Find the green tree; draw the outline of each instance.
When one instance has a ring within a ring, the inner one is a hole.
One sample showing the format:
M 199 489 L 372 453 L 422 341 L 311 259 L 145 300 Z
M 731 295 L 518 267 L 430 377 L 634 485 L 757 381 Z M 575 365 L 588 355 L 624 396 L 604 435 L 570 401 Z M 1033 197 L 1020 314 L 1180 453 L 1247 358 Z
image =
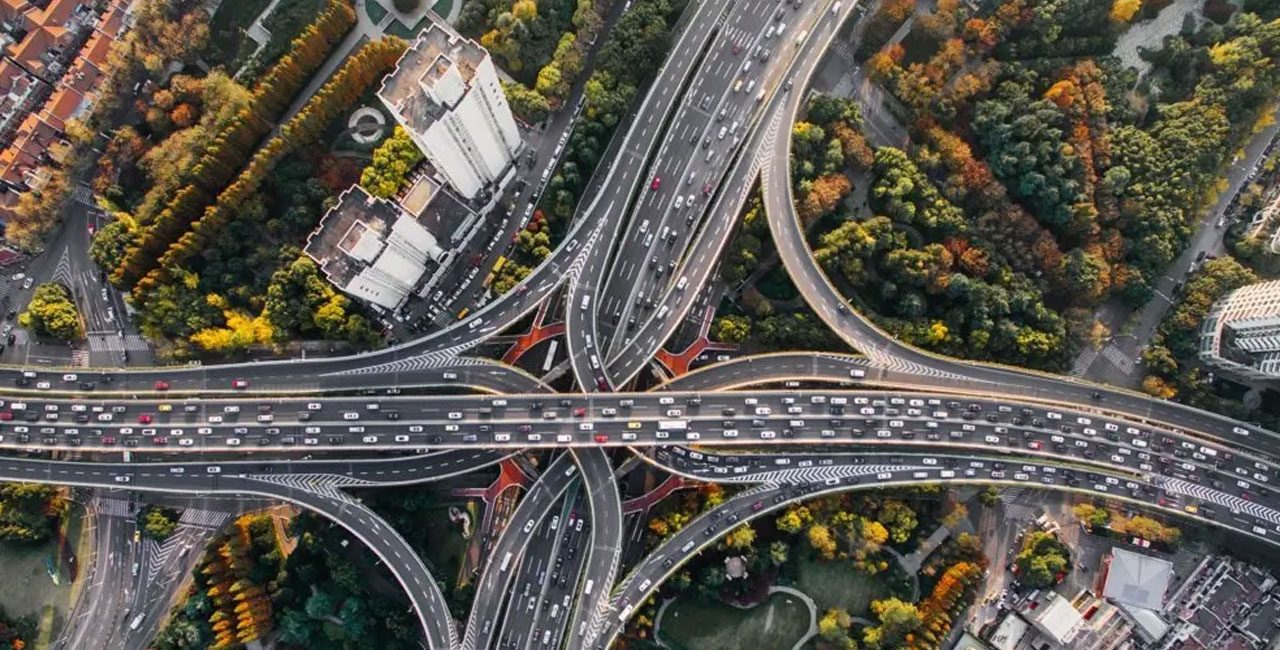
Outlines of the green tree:
M 727 315 L 719 318 L 714 323 L 711 334 L 715 340 L 728 343 L 744 343 L 751 335 L 751 322 L 747 317 L 738 315 Z
M 138 522 L 143 534 L 150 538 L 158 540 L 165 540 L 176 531 L 178 523 L 177 513 L 168 509 L 152 506 L 148 506 L 140 511 L 138 515 Z
M 56 283 L 47 283 L 37 286 L 26 311 L 20 315 L 19 321 L 22 326 L 32 330 L 36 335 L 53 337 L 66 341 L 70 341 L 80 338 L 82 330 L 79 315 L 70 293 L 64 285 Z
M 425 157 L 403 127 L 397 125 L 392 134 L 373 153 L 371 163 L 363 170 L 360 183 L 371 195 L 382 198 L 390 198 L 396 196 L 408 180 L 408 176 Z

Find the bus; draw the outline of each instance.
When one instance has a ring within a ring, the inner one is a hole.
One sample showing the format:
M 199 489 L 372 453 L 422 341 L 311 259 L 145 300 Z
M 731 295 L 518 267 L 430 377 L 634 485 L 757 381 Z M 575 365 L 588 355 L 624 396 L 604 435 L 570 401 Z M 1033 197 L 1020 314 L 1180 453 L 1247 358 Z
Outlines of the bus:
M 499 570 L 505 572 L 509 567 L 511 563 L 513 556 L 513 552 L 507 552 L 502 562 Z
M 688 428 L 688 422 L 685 420 L 660 420 L 658 423 L 658 431 L 686 431 Z

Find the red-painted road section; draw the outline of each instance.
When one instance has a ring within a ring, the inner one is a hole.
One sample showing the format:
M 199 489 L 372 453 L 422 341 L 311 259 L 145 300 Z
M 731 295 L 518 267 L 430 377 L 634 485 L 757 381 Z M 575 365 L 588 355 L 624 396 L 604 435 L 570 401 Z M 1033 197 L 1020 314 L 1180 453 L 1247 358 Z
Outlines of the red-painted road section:
M 658 350 L 655 357 L 673 376 L 680 376 L 688 373 L 691 363 L 707 350 L 720 351 L 732 351 L 738 349 L 737 345 L 710 341 L 708 335 L 715 311 L 713 307 L 708 307 L 704 315 L 698 338 L 683 351 L 677 354 L 673 354 L 663 349 Z
M 512 365 L 526 352 L 541 342 L 565 333 L 565 323 L 560 322 L 547 325 L 543 324 L 550 301 L 546 300 L 540 305 L 531 328 L 528 332 L 521 335 L 502 357 L 502 361 L 507 364 Z

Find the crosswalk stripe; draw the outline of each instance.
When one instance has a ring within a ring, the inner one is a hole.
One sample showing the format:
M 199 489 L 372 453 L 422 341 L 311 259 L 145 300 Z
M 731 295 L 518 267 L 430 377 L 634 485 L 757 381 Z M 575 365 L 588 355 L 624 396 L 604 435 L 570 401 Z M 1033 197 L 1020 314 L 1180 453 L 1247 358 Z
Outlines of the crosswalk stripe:
M 1102 352 L 1103 356 L 1125 374 L 1128 375 L 1132 373 L 1136 362 L 1113 344 L 1109 344 Z

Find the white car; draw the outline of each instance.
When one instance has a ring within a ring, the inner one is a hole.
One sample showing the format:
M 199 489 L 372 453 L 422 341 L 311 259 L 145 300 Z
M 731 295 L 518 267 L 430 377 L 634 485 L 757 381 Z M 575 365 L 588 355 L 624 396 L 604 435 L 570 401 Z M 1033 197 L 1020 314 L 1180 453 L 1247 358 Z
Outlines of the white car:
M 409 436 L 406 434 L 399 434 L 394 437 L 394 441 L 397 443 L 405 443 L 409 442 Z
M 312 411 L 318 411 L 322 409 L 322 403 L 316 403 L 312 402 L 307 404 L 307 410 Z
M 362 438 L 362 442 L 368 444 L 378 443 L 378 437 L 373 435 L 367 435 Z
M 42 381 L 37 383 L 36 388 L 43 390 L 47 390 L 51 388 L 51 383 L 47 381 Z
M 358 420 L 360 416 L 359 412 L 349 411 L 343 413 L 343 420 Z
M 127 475 L 118 475 L 114 477 L 114 481 L 118 483 L 128 483 L 131 481 L 131 477 Z
M 240 405 L 228 405 L 223 408 L 224 413 L 240 413 Z
M 183 438 L 178 440 L 179 446 L 193 446 L 195 442 L 195 438 Z
M 460 412 L 449 412 L 446 417 L 450 420 L 460 420 L 463 418 L 463 414 Z
M 226 439 L 225 444 L 228 446 L 240 446 L 242 442 L 240 438 L 233 438 L 235 437 Z

